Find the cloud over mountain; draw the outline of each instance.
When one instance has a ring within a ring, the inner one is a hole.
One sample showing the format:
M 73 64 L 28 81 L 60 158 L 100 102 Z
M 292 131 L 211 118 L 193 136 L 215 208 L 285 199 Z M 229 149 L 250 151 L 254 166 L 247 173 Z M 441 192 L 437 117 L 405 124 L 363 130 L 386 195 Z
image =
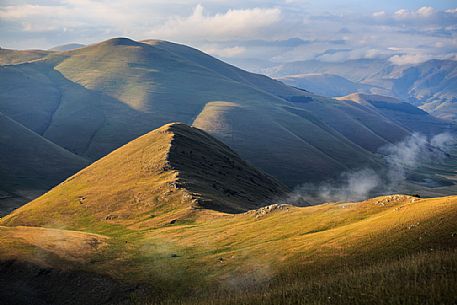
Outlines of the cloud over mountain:
M 39 1 L 26 0 L 18 2 L 5 1 L 0 4 L 0 17 L 2 24 L 0 36 L 3 48 L 37 48 L 48 49 L 58 45 L 75 42 L 88 44 L 115 36 L 130 37 L 137 40 L 155 38 L 185 43 L 204 50 L 220 58 L 251 59 L 276 62 L 315 59 L 333 62 L 350 59 L 390 58 L 394 63 L 416 63 L 432 58 L 449 58 L 457 54 L 457 9 L 449 1 L 439 0 L 427 5 L 413 1 L 403 1 L 392 3 L 361 3 L 357 0 L 339 2 L 334 0 L 314 1 L 253 0 L 245 1 L 208 0 L 200 1 L 164 0 L 100 1 L 83 0 Z M 343 52 L 330 52 L 336 49 L 347 49 Z
M 277 8 L 268 8 L 264 9 L 260 8 L 246 9 L 236 10 L 238 9 L 231 9 L 224 13 L 211 15 L 206 14 L 203 6 L 199 4 L 194 9 L 192 14 L 187 17 L 175 17 L 170 19 L 163 24 L 150 30 L 150 36 L 168 39 L 188 40 L 203 39 L 225 40 L 239 38 L 254 38 L 265 32 L 269 28 L 277 23 L 281 20 L 281 10 Z

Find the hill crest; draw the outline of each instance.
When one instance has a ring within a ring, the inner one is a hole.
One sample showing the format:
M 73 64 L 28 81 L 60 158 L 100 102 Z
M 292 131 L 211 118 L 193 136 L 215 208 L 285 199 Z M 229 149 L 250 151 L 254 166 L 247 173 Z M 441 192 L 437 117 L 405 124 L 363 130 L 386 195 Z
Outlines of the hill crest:
M 246 163 L 227 146 L 199 129 L 180 123 L 171 123 L 154 130 L 123 146 L 84 169 L 44 195 L 21 208 L 3 219 L 3 223 L 35 225 L 63 225 L 74 224 L 86 217 L 107 221 L 127 221 L 140 222 L 151 219 L 151 215 L 159 215 L 156 220 L 160 223 L 169 223 L 171 219 L 188 218 L 200 209 L 210 209 L 222 212 L 239 213 L 266 205 L 285 193 L 287 189 L 275 180 Z

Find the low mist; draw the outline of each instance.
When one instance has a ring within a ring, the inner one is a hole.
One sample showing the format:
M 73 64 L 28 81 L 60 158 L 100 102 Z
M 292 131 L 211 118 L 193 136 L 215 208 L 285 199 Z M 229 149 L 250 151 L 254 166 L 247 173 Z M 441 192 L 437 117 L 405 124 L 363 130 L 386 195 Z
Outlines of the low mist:
M 384 194 L 390 194 L 405 191 L 404 186 L 409 174 L 421 166 L 427 165 L 440 164 L 447 158 L 452 147 L 457 143 L 457 139 L 455 135 L 448 133 L 439 134 L 430 138 L 418 133 L 410 135 L 402 141 L 395 144 L 391 144 L 381 147 L 377 153 L 383 157 L 385 165 L 384 169 L 363 168 L 342 173 L 338 179 L 317 184 L 307 183 L 295 188 L 282 202 L 299 205 L 323 203 L 324 202 L 357 201 L 363 200 L 373 196 Z

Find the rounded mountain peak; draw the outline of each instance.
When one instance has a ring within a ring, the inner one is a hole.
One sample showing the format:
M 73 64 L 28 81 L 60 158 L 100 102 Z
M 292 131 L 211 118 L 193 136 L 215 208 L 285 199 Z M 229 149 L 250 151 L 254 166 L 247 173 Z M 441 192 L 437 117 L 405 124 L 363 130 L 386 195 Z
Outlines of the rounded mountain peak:
M 131 39 L 123 37 L 119 37 L 117 38 L 112 38 L 105 41 L 100 44 L 114 46 L 118 46 L 123 45 L 128 46 L 138 46 L 141 44 Z

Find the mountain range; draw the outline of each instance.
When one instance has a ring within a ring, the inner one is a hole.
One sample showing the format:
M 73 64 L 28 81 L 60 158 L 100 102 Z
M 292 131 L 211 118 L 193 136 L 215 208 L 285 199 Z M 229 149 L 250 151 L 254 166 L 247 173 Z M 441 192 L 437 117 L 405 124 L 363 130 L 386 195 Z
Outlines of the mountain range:
M 454 304 L 457 267 L 457 196 L 430 198 L 455 193 L 456 146 L 445 145 L 456 129 L 448 119 L 426 112 L 418 97 L 430 97 L 432 85 L 445 93 L 453 82 L 433 81 L 449 71 L 448 66 L 420 72 L 397 67 L 379 73 L 379 66 L 360 61 L 352 71 L 352 81 L 338 75 L 344 68 L 309 64 L 312 69 L 322 70 L 322 74 L 296 74 L 278 80 L 239 69 L 188 46 L 157 40 L 136 41 L 126 38 L 115 38 L 95 44 L 63 46 L 45 51 L 0 50 L 0 286 L 0 304 L 16 305 L 147 304 L 161 305 L 180 304 L 341 304 Z M 328 200 L 308 201 L 309 189 Z M 410 195 L 395 194 L 398 189 Z M 351 191 L 359 197 L 345 196 Z M 385 97 L 386 91 L 398 93 Z
M 165 124 L 178 121 L 200 128 L 225 143 L 247 161 L 292 188 L 306 182 L 315 182 L 338 177 L 343 172 L 362 167 L 383 168 L 383 160 L 378 153 L 379 148 L 400 141 L 415 132 L 431 134 L 453 130 L 449 123 L 433 119 L 425 112 L 420 112 L 422 124 L 408 124 L 416 119 L 416 114 L 397 108 L 389 111 L 350 100 L 337 100 L 320 96 L 291 87 L 263 75 L 250 73 L 227 64 L 200 51 L 183 45 L 157 40 L 134 41 L 127 38 L 115 38 L 103 42 L 66 51 L 8 51 L 0 54 L 3 64 L 0 68 L 0 112 L 10 120 L 28 130 L 44 142 L 52 143 L 83 162 L 93 162 L 130 141 Z M 49 180 L 58 181 L 60 169 L 57 165 L 55 175 Z M 15 188 L 32 188 L 28 182 Z M 12 173 L 6 163 L 4 172 Z M 39 54 L 32 57 L 23 54 Z
M 438 118 L 452 122 L 456 120 L 457 82 L 457 61 L 433 59 L 419 64 L 395 65 L 387 60 L 375 59 L 360 59 L 358 60 L 349 60 L 342 62 L 332 62 L 308 61 L 287 63 L 263 69 L 264 72 L 283 81 L 287 84 L 294 86 L 325 96 L 341 96 L 353 93 L 375 94 L 391 96 L 419 107 Z

